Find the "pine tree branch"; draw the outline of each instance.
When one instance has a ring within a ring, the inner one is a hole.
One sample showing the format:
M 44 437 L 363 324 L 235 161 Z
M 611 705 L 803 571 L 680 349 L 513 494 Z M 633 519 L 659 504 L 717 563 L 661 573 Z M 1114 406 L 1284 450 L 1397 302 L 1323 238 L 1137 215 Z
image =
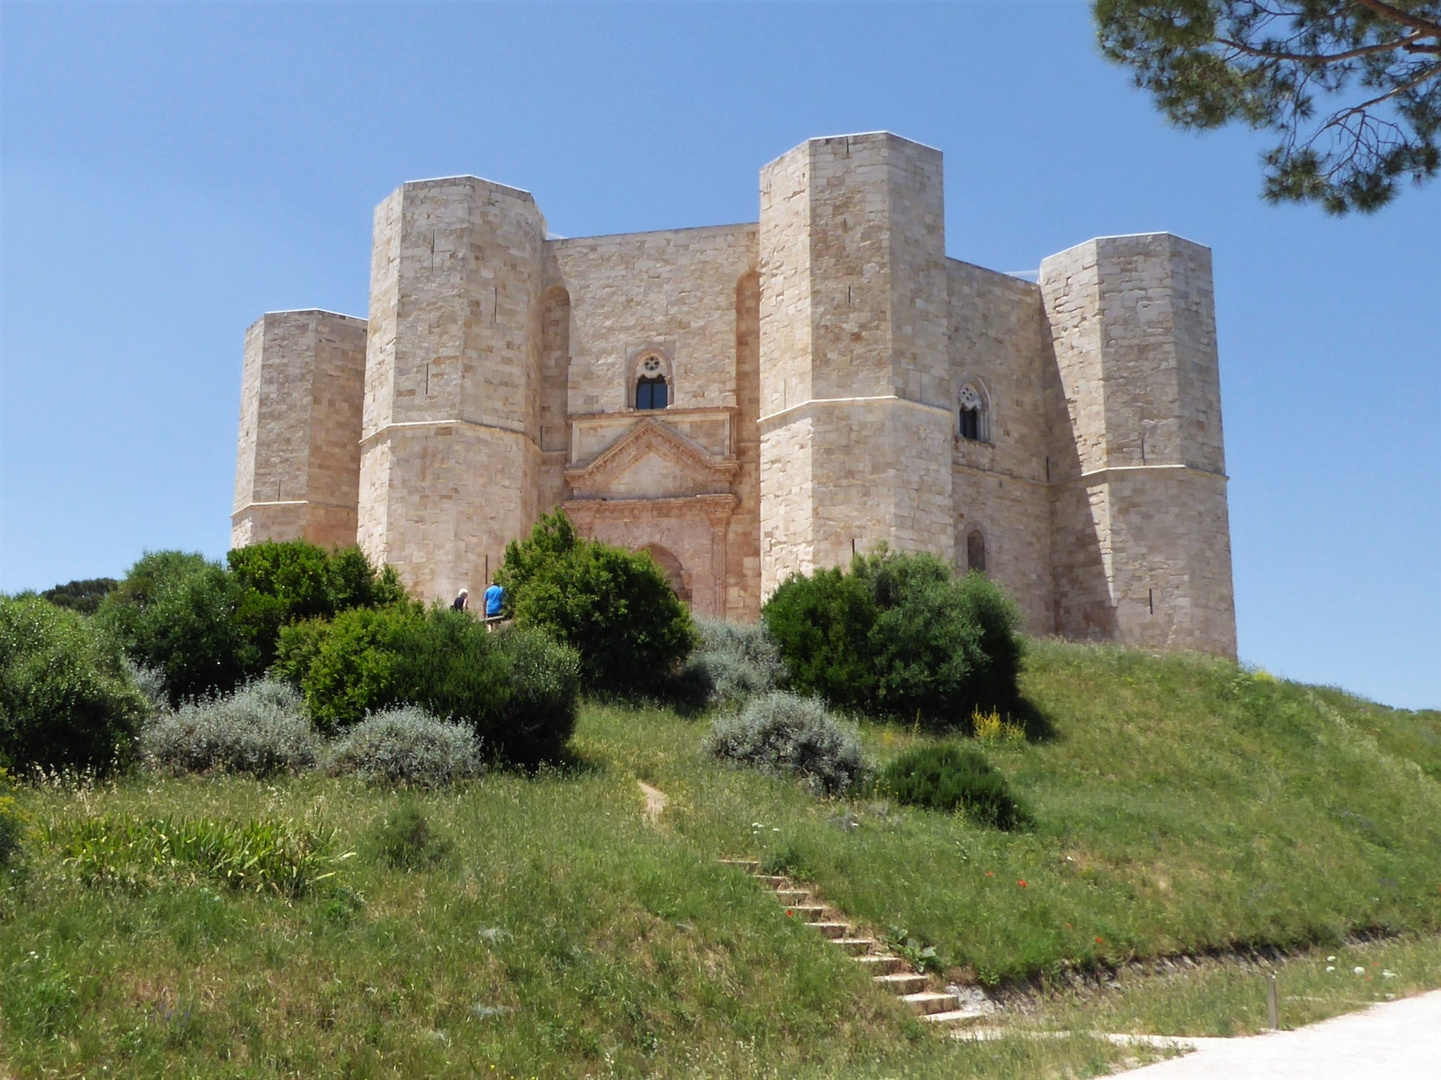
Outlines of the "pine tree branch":
M 1426 19 L 1394 6 L 1384 0 L 1354 0 L 1354 2 L 1383 17 L 1420 31 L 1427 36 L 1441 36 L 1441 20 Z

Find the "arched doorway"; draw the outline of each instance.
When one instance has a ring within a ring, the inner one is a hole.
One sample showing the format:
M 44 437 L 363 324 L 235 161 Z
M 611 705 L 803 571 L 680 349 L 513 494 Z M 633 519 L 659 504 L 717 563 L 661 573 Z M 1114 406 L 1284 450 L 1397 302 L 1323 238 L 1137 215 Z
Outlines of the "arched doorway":
M 641 549 L 649 554 L 653 560 L 667 577 L 678 598 L 687 604 L 691 603 L 691 592 L 685 571 L 679 559 L 667 549 L 657 544 L 650 544 Z

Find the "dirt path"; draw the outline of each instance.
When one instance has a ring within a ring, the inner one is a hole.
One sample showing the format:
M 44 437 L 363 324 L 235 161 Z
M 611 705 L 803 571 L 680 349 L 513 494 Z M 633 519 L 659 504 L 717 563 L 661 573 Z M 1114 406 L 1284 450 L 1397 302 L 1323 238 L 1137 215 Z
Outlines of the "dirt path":
M 662 792 L 637 779 L 637 783 L 644 796 L 645 802 L 643 813 L 644 818 L 652 824 L 658 825 L 660 816 L 668 804 L 669 798 Z

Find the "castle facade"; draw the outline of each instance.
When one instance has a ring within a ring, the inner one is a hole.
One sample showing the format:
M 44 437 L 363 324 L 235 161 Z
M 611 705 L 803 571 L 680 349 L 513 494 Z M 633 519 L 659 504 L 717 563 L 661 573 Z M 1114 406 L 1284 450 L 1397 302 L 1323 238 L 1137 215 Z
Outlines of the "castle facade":
M 650 552 L 697 613 L 749 620 L 788 574 L 843 564 L 877 544 L 936 553 L 960 570 L 983 569 L 1016 596 L 1031 632 L 1235 655 L 1235 628 L 1210 250 L 1166 233 L 1097 238 L 1043 260 L 1038 284 L 946 257 L 941 153 L 886 132 L 809 140 L 761 169 L 759 223 L 583 238 L 552 238 L 530 193 L 470 176 L 405 183 L 375 210 L 369 319 L 311 310 L 269 313 L 246 330 L 232 544 L 302 537 L 324 545 L 358 543 L 373 561 L 393 564 L 416 596 L 449 600 L 460 587 L 482 588 L 511 540 L 525 535 L 540 514 L 560 505 L 583 534 Z

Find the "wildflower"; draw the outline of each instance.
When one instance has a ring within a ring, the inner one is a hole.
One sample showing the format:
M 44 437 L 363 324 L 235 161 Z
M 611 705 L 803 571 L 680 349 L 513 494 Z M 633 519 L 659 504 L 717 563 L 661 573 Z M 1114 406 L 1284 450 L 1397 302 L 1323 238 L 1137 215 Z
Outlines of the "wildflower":
M 1364 967 L 1358 966 L 1353 968 L 1353 974 L 1358 975 L 1364 975 L 1365 971 Z
M 985 876 L 989 878 L 994 876 L 992 871 L 986 871 Z
M 786 912 L 787 917 L 793 917 L 794 913 L 792 909 L 787 909 Z
M 1334 963 L 1336 960 L 1336 956 L 1332 955 L 1326 958 L 1329 963 Z
M 1388 979 L 1398 977 L 1397 973 L 1391 971 L 1387 969 L 1382 969 L 1382 977 Z
M 1329 973 L 1335 971 L 1336 969 L 1334 965 L 1329 965 L 1325 967 L 1325 971 Z
M 1104 939 L 1098 935 L 1095 939 L 1096 944 L 1104 944 Z
M 1017 885 L 1022 888 L 1028 888 L 1028 883 L 1023 879 L 1018 879 Z

